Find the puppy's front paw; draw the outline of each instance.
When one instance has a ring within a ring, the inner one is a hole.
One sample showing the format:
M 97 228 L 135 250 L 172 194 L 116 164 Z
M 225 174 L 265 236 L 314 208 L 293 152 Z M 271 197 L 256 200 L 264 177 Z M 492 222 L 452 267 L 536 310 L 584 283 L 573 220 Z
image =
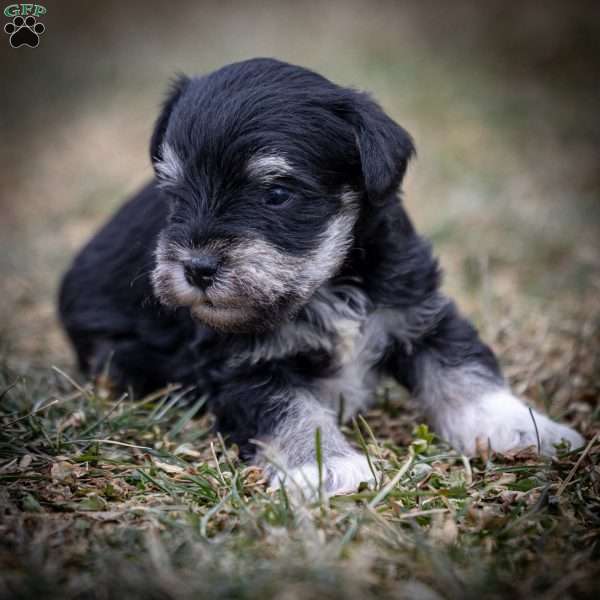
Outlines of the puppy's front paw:
M 572 428 L 555 422 L 534 410 L 533 417 L 528 408 L 508 390 L 501 389 L 484 395 L 477 400 L 446 411 L 442 418 L 438 421 L 438 430 L 441 436 L 449 442 L 458 450 L 468 455 L 475 455 L 479 444 L 489 445 L 493 451 L 502 452 L 533 446 L 537 448 L 536 424 L 539 435 L 540 453 L 546 455 L 554 455 L 556 451 L 555 445 L 565 441 L 569 443 L 572 450 L 584 445 L 584 438 Z
M 375 484 L 375 478 L 366 458 L 360 454 L 353 452 L 353 454 L 330 457 L 325 460 L 322 473 L 322 490 L 328 496 L 356 492 L 361 481 L 370 484 Z M 284 485 L 288 491 L 294 493 L 301 492 L 306 499 L 313 499 L 318 495 L 319 481 L 319 470 L 316 462 L 311 462 L 288 469 L 274 469 L 269 479 L 270 487 L 276 489 Z

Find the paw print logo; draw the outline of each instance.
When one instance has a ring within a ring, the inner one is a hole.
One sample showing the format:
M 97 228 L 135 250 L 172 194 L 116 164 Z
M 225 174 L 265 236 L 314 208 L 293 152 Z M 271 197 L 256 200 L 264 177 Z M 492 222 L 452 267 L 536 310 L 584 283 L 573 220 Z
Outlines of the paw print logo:
M 33 16 L 31 15 L 25 18 L 18 16 L 14 17 L 12 22 L 7 23 L 4 27 L 4 31 L 10 35 L 9 42 L 14 49 L 24 45 L 34 48 L 38 46 L 39 42 L 39 36 L 44 33 L 46 27 Z

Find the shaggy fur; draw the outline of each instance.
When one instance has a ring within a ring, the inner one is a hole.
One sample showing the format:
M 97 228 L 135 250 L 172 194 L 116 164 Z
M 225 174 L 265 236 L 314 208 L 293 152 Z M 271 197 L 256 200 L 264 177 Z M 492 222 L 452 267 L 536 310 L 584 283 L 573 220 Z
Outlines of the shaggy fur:
M 207 394 L 221 432 L 238 444 L 245 458 L 266 465 L 273 486 L 287 477 L 305 489 L 316 483 L 315 430 L 321 429 L 325 470 L 323 482 L 329 494 L 349 490 L 374 477 L 364 457 L 352 449 L 335 424 L 342 395 L 347 417 L 369 406 L 379 377 L 390 374 L 417 396 L 435 429 L 461 451 L 473 454 L 479 441 L 499 451 L 537 443 L 531 413 L 506 387 L 494 354 L 479 338 L 475 329 L 440 292 L 440 271 L 429 244 L 416 233 L 399 199 L 399 186 L 414 150 L 411 137 L 363 93 L 340 87 L 308 70 L 267 58 L 232 64 L 201 78 L 179 78 L 173 85 L 151 138 L 151 156 L 157 178 L 121 208 L 81 252 L 63 281 L 59 309 L 84 371 L 93 376 L 105 368 L 115 384 L 143 394 L 173 381 L 192 386 Z M 583 441 L 577 433 L 536 413 L 544 453 L 563 438 L 576 447 Z

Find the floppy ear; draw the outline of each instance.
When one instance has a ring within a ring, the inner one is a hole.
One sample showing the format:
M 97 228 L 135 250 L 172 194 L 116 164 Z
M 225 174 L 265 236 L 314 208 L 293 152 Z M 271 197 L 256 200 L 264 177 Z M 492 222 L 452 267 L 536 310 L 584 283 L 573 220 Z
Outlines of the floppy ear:
M 415 148 L 411 137 L 407 132 L 384 113 L 380 106 L 365 94 L 356 94 L 352 116 L 359 152 L 365 189 L 369 200 L 375 204 L 382 204 L 390 194 L 397 190 L 405 174 L 409 160 L 415 153 Z
M 153 131 L 150 144 L 150 157 L 153 165 L 162 159 L 161 147 L 172 111 L 191 80 L 184 75 L 180 75 L 172 82 Z

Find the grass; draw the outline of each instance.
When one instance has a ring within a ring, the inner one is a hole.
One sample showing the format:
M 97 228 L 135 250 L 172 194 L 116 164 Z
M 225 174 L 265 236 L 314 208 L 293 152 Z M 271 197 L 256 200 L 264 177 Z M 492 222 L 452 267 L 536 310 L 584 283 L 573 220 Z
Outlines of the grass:
M 583 452 L 560 451 L 554 460 L 540 458 L 532 451 L 466 459 L 436 438 L 423 424 L 413 428 L 414 411 L 402 393 L 393 386 L 383 387 L 381 405 L 346 431 L 385 475 L 376 489 L 308 502 L 283 490 L 268 491 L 260 469 L 239 463 L 236 452 L 212 432 L 210 415 L 198 416 L 203 398 L 190 405 L 176 385 L 143 399 L 110 398 L 103 389 L 78 383 L 60 369 L 31 370 L 23 375 L 4 365 L 1 376 L 0 449 L 0 595 L 15 598 L 108 598 L 116 596 L 131 598 L 294 598 L 303 596 L 333 598 L 526 598 L 593 597 L 600 571 L 600 442 L 596 432 Z M 587 415 L 589 422 L 597 428 L 599 414 Z

